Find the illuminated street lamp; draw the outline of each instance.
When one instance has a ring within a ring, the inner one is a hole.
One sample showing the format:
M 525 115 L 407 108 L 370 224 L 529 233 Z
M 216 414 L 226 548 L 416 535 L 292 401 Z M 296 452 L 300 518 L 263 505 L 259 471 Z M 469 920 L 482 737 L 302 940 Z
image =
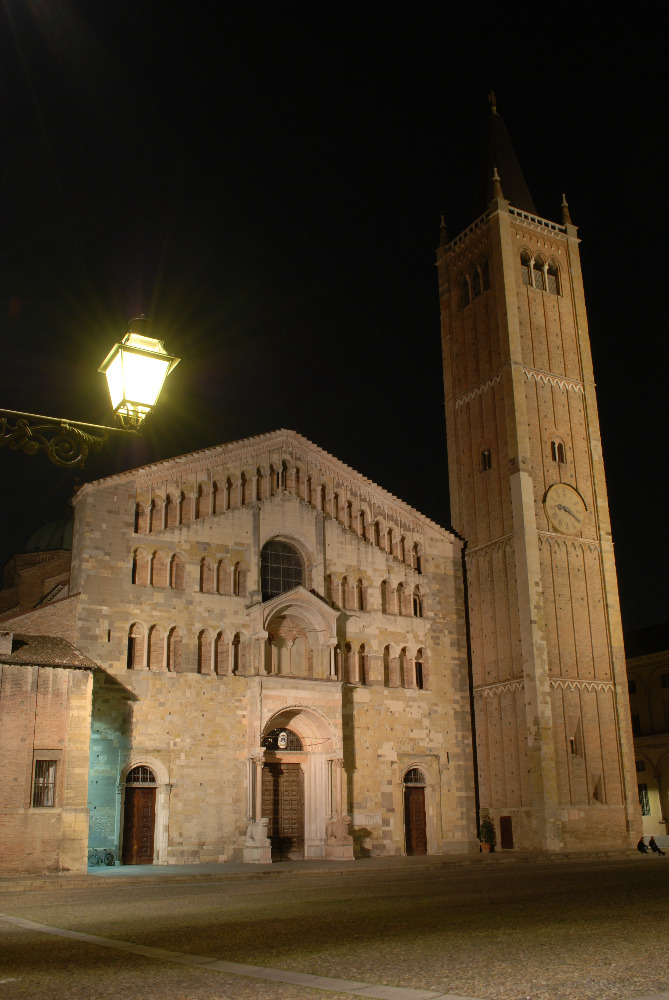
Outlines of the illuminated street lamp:
M 167 376 L 181 360 L 167 354 L 162 342 L 149 335 L 153 332 L 152 322 L 143 316 L 131 321 L 128 332 L 121 343 L 114 346 L 99 369 L 107 378 L 114 413 L 126 427 L 137 428 L 154 407 Z
M 181 360 L 166 353 L 162 342 L 150 336 L 153 331 L 152 322 L 142 316 L 131 321 L 128 331 L 121 344 L 116 344 L 98 370 L 106 374 L 115 415 L 119 418 L 123 427 L 111 427 L 4 409 L 0 409 L 0 448 L 6 446 L 13 450 L 22 450 L 32 456 L 42 449 L 54 464 L 67 468 L 83 466 L 90 450 L 99 451 L 108 441 L 109 433 L 136 434 L 141 423 L 154 407 L 166 377 Z

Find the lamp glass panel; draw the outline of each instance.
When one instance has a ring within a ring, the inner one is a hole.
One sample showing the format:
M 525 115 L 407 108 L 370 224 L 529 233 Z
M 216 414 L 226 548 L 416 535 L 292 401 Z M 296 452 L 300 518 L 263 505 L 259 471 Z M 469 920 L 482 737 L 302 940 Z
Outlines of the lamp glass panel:
M 116 410 L 123 399 L 123 366 L 121 353 L 119 351 L 107 368 L 105 373 L 107 378 L 110 395 L 113 409 Z
M 155 404 L 165 379 L 170 363 L 169 359 L 164 360 L 159 357 L 150 357 L 123 350 L 123 398 L 129 401 L 151 407 Z

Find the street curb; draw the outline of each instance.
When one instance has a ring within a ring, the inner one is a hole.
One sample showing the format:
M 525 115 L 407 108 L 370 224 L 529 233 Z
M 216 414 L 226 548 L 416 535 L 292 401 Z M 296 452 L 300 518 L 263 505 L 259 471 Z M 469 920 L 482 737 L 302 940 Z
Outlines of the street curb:
M 99 872 L 0 876 L 0 894 L 37 891 L 76 890 L 145 886 L 149 885 L 239 881 L 268 878 L 340 876 L 354 877 L 366 874 L 409 873 L 419 871 L 454 871 L 487 868 L 561 864 L 606 861 L 628 861 L 645 857 L 632 849 L 551 853 L 509 852 L 460 856 L 450 855 L 415 857 L 368 858 L 334 864 L 328 861 L 311 860 L 283 865 L 249 866 L 236 862 L 221 864 L 215 871 L 201 872 L 201 865 L 192 865 L 192 871 L 172 873 L 164 870 L 155 873 L 125 874 L 128 866 L 118 869 L 104 869 Z

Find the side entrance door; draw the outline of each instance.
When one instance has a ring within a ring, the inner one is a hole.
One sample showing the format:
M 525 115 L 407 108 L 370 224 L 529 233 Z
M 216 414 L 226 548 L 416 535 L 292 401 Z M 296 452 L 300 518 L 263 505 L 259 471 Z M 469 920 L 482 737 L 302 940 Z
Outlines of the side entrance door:
M 304 775 L 300 764 L 281 763 L 265 763 L 262 773 L 262 816 L 269 818 L 268 833 L 272 847 L 272 858 L 302 858 L 304 854 Z
M 152 864 L 154 855 L 155 805 L 156 787 L 130 787 L 125 788 L 125 800 L 123 842 L 123 864 Z
M 405 787 L 404 791 L 406 851 L 407 855 L 427 855 L 426 815 L 425 810 L 425 789 L 421 787 Z

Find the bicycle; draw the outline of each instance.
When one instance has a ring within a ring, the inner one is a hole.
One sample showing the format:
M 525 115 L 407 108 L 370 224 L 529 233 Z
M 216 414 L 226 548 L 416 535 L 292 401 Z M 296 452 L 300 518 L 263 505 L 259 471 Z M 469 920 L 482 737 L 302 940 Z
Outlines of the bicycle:
M 90 848 L 88 852 L 88 866 L 91 867 L 104 865 L 107 866 L 115 866 L 115 859 L 113 854 L 110 850 Z

